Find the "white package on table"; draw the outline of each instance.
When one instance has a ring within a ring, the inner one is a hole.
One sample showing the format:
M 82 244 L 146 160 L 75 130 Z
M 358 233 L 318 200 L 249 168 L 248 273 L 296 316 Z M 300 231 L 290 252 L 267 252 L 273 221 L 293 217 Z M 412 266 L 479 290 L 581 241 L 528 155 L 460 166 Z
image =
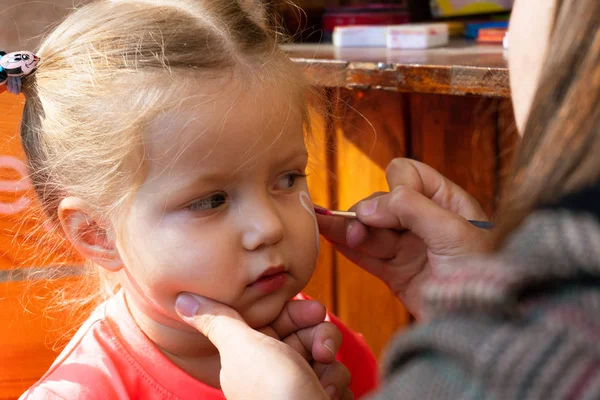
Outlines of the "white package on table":
M 333 34 L 333 44 L 337 47 L 386 47 L 387 26 L 344 26 L 342 27 L 335 27 Z
M 392 26 L 388 26 L 387 39 L 387 47 L 391 49 L 421 49 L 442 46 L 449 43 L 449 32 L 447 24 L 439 23 L 434 24 L 398 25 Z

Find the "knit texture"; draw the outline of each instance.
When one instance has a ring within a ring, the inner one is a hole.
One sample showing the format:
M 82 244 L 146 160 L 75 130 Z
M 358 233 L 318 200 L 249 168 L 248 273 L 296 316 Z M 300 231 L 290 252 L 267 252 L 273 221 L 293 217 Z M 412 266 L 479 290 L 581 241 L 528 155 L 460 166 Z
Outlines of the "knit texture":
M 455 264 L 433 271 L 433 277 L 424 288 L 423 297 L 425 313 L 429 322 L 418 325 L 407 333 L 402 333 L 393 341 L 384 364 L 386 384 L 375 399 L 600 399 L 600 217 L 600 194 L 597 187 L 589 191 L 585 207 L 571 198 L 564 202 L 546 207 L 530 215 L 501 252 L 493 256 L 471 257 Z M 598 196 L 594 202 L 588 198 Z

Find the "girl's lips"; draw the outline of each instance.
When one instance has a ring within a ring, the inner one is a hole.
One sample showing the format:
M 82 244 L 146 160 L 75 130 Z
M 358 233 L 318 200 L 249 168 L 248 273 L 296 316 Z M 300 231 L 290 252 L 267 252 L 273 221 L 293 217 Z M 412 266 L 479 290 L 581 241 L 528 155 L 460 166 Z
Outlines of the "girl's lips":
M 265 294 L 269 294 L 274 292 L 282 288 L 285 284 L 289 275 L 283 271 L 277 273 L 264 276 L 248 286 L 248 288 L 255 289 Z
M 254 282 L 248 285 L 248 288 L 256 289 L 266 294 L 271 293 L 279 289 L 284 286 L 287 280 L 288 276 L 285 270 L 285 267 L 281 265 L 267 268 Z

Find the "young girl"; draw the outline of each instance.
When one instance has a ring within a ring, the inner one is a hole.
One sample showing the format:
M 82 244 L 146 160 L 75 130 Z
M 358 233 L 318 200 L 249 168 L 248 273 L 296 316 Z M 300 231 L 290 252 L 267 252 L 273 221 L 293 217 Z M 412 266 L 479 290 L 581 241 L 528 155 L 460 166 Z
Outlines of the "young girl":
M 206 338 L 183 322 L 175 311 L 175 299 L 183 292 L 200 295 L 234 307 L 253 328 L 266 326 L 278 316 L 287 302 L 305 287 L 316 265 L 319 237 L 304 173 L 308 159 L 303 134 L 307 115 L 306 86 L 300 74 L 277 46 L 275 35 L 267 30 L 257 5 L 228 0 L 101 0 L 78 9 L 53 31 L 39 49 L 37 70 L 23 78 L 22 89 L 26 97 L 21 137 L 30 163 L 33 184 L 49 216 L 60 225 L 77 250 L 101 269 L 112 296 L 93 313 L 45 375 L 22 398 L 219 398 L 219 354 Z M 359 337 L 331 317 L 342 333 L 344 342 L 339 354 L 354 375 L 351 387 L 357 397 L 374 387 L 377 375 L 374 357 Z

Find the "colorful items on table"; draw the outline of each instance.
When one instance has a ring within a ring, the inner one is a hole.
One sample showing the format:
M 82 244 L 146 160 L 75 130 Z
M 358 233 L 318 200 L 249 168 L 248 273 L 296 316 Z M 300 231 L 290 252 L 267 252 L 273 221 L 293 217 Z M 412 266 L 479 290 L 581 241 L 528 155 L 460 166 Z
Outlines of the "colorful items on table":
M 21 78 L 26 75 L 28 75 L 36 69 L 40 59 L 34 53 L 27 51 L 22 51 L 10 53 L 0 52 L 0 93 L 6 90 L 14 94 L 19 94 L 21 91 Z
M 347 5 L 343 6 L 327 7 L 322 18 L 322 27 L 324 40 L 328 40 L 333 37 L 333 33 L 336 27 L 381 26 L 397 25 L 411 22 L 411 16 L 407 4 L 366 4 L 364 5 Z
M 432 14 L 436 17 L 446 17 L 464 15 L 470 15 L 491 13 L 509 11 L 512 7 L 515 0 L 430 0 Z
M 508 21 L 490 21 L 486 22 L 468 23 L 466 26 L 465 37 L 468 39 L 474 39 L 472 40 L 478 39 L 479 31 L 483 29 L 508 29 Z
M 464 37 L 465 33 L 466 24 L 464 22 L 458 21 L 447 21 L 449 22 L 444 22 L 448 25 L 449 35 L 452 39 L 452 37 Z
M 335 27 L 333 35 L 333 44 L 337 47 L 386 47 L 392 49 L 421 49 L 446 45 L 449 41 L 449 29 L 447 24 L 443 23 L 432 23 L 428 24 L 414 24 L 383 26 L 361 26 Z
M 478 35 L 477 40 L 479 43 L 483 43 L 502 44 L 508 30 L 507 29 L 491 28 L 480 29 Z

